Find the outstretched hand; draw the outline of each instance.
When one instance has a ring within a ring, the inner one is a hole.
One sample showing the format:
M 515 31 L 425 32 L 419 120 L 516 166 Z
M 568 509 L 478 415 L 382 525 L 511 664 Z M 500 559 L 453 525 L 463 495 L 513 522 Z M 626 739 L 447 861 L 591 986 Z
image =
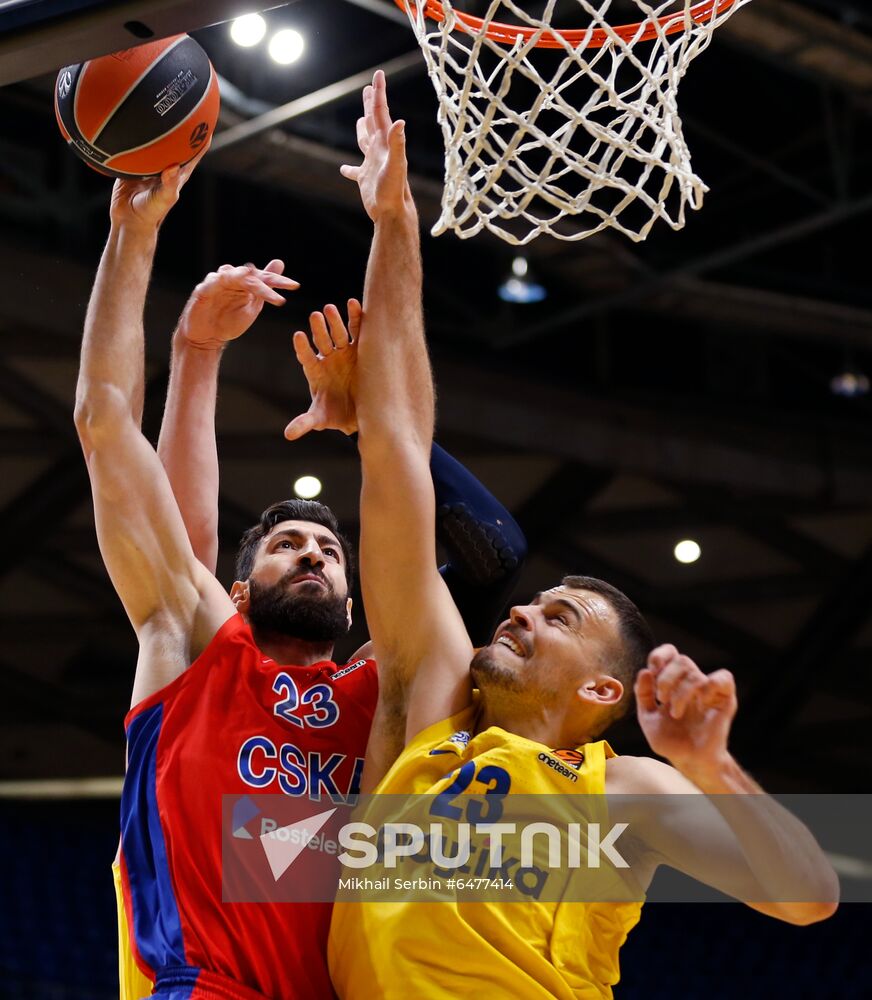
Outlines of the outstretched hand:
M 304 331 L 294 333 L 293 342 L 296 355 L 306 377 L 312 401 L 307 412 L 297 417 L 286 426 L 285 437 L 289 440 L 296 440 L 312 430 L 336 429 L 348 435 L 357 431 L 354 395 L 357 359 L 357 342 L 363 308 L 358 300 L 351 298 L 348 302 L 348 324 L 346 328 L 335 305 L 326 305 L 323 312 L 314 312 L 310 318 L 310 327 L 317 354 Z
M 171 209 L 178 200 L 181 189 L 188 180 L 208 149 L 208 143 L 195 157 L 183 166 L 173 165 L 165 169 L 159 177 L 136 179 L 120 179 L 115 181 L 110 202 L 110 218 L 113 226 L 135 227 L 153 231 L 158 229 Z
M 357 143 L 365 158 L 360 166 L 343 165 L 340 169 L 341 175 L 358 183 L 364 208 L 374 223 L 385 214 L 395 214 L 413 204 L 407 181 L 407 165 L 405 147 L 405 123 L 401 120 L 392 122 L 387 104 L 385 76 L 379 69 L 374 75 L 372 85 L 365 87 L 363 93 L 364 116 L 357 121 Z
M 176 331 L 192 346 L 208 350 L 218 350 L 225 344 L 246 332 L 260 313 L 265 303 L 277 306 L 284 305 L 285 299 L 276 289 L 293 290 L 299 288 L 298 282 L 284 275 L 284 262 L 274 258 L 262 270 L 251 264 L 237 267 L 222 265 L 217 272 L 211 272 L 195 287 L 184 309 Z
M 635 685 L 638 720 L 652 750 L 687 775 L 714 767 L 726 758 L 729 732 L 737 710 L 735 680 L 728 670 L 719 670 L 706 676 L 689 657 L 680 654 L 673 645 L 662 645 L 649 654 L 647 667 L 638 673 Z

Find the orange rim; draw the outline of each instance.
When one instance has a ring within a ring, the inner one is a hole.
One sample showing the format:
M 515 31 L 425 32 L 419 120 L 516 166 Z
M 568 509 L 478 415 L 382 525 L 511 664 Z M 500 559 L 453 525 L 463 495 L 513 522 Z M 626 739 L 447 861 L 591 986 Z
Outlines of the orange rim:
M 576 47 L 587 39 L 586 48 L 598 48 L 604 46 L 612 37 L 603 29 L 581 29 L 563 30 L 555 29 L 543 33 L 536 43 L 536 47 L 551 48 Z M 677 12 L 647 23 L 647 27 L 639 34 L 639 29 L 646 21 L 614 27 L 611 31 L 625 41 L 643 42 L 653 39 L 664 29 L 669 36 L 686 30 L 683 16 Z M 512 46 L 519 36 L 527 40 L 533 37 L 540 29 L 491 21 L 485 32 L 488 38 Z M 723 13 L 735 4 L 738 0 L 703 0 L 690 8 L 688 17 L 696 23 L 704 24 Z M 418 0 L 424 3 L 424 16 L 440 22 L 446 20 L 441 0 Z M 455 10 L 459 24 L 479 33 L 484 23 L 483 19 Z M 415 0 L 394 0 L 401 9 L 414 8 Z

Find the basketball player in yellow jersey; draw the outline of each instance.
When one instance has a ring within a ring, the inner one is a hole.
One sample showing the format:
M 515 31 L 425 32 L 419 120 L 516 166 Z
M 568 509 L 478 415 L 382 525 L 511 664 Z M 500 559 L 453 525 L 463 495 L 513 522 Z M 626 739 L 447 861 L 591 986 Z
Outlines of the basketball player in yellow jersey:
M 433 539 L 434 495 L 428 472 L 434 396 L 423 332 L 418 224 L 406 178 L 403 122 L 390 121 L 382 74 L 364 91 L 364 117 L 357 123 L 363 165 L 342 169 L 356 183 L 375 230 L 366 279 L 362 324 L 357 344 L 357 372 L 351 386 L 357 417 L 363 478 L 361 500 L 361 581 L 371 636 L 382 667 L 380 697 L 367 754 L 362 791 L 441 794 L 587 791 L 646 795 L 671 793 L 667 809 L 621 816 L 629 823 L 643 861 L 633 872 L 643 890 L 657 864 L 669 864 L 750 904 L 765 913 L 799 925 L 822 919 L 834 912 L 839 883 L 816 842 L 805 826 L 766 796 L 728 752 L 728 736 L 737 707 L 734 680 L 726 670 L 708 676 L 671 645 L 651 650 L 650 632 L 633 603 L 607 583 L 573 576 L 511 611 L 489 645 L 476 653 L 437 571 Z M 336 906 L 330 946 L 331 975 L 342 1000 L 422 998 L 608 998 L 618 977 L 618 948 L 638 916 L 639 904 L 541 903 L 531 897 L 528 903 L 378 903 Z M 653 752 L 669 761 L 615 756 L 600 735 L 630 707 L 635 694 L 640 724 Z M 312 384 L 321 365 L 328 385 L 331 350 L 315 355 L 303 334 L 295 335 L 295 348 Z M 696 795 L 692 827 L 670 806 Z M 291 439 L 301 433 L 295 421 L 285 432 Z

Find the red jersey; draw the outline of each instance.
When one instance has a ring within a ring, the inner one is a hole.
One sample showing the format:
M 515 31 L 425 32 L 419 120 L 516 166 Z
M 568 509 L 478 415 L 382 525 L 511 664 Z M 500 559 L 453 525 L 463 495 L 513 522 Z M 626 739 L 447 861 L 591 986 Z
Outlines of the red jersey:
M 321 1000 L 334 995 L 327 970 L 326 953 L 331 907 L 328 903 L 222 903 L 222 796 L 263 792 L 342 800 L 357 791 L 377 696 L 377 676 L 373 660 L 360 660 L 341 668 L 329 661 L 305 667 L 279 664 L 262 654 L 242 616 L 235 615 L 222 626 L 199 658 L 177 679 L 133 708 L 125 720 L 128 743 L 128 768 L 122 796 L 121 874 L 125 908 L 137 962 L 150 978 L 174 983 L 219 977 L 268 997 Z

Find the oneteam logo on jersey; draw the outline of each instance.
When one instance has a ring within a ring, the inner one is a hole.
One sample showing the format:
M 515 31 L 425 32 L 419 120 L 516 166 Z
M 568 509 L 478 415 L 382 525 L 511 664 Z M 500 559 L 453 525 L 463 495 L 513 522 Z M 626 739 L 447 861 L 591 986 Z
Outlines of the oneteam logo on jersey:
M 560 775 L 568 779 L 575 784 L 578 780 L 578 775 L 568 768 L 559 760 L 556 757 L 544 752 L 540 752 L 537 759 Z
M 365 665 L 367 661 L 365 659 L 361 659 L 343 668 L 332 675 L 332 680 L 337 680 L 356 670 Z

